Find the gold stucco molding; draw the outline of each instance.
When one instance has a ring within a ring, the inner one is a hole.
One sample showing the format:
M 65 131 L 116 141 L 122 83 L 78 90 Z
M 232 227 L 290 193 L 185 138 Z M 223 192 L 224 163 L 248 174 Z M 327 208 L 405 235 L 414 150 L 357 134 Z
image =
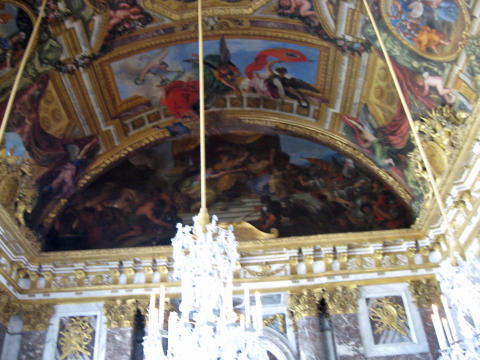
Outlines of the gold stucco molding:
M 135 316 L 138 306 L 137 299 L 117 299 L 112 301 L 107 301 L 104 303 L 103 310 L 105 316 L 107 320 L 107 324 L 108 328 L 133 328 L 134 324 Z
M 51 317 L 54 313 L 54 309 L 53 305 L 49 304 L 20 304 L 19 314 L 23 322 L 23 331 L 46 331 L 49 326 Z
M 9 323 L 11 317 L 15 315 L 19 312 L 20 306 L 18 302 L 8 293 L 6 291 L 0 290 L 0 323 L 7 327 L 8 327 Z
M 295 323 L 296 322 L 301 319 L 309 317 L 313 317 L 317 318 L 319 315 L 319 294 L 314 292 L 310 289 L 304 289 L 299 293 L 290 293 L 288 300 L 288 308 L 291 315 Z
M 355 286 L 335 286 L 337 287 L 329 288 L 325 289 L 323 295 L 328 307 L 328 311 L 330 315 L 356 313 L 358 309 L 358 305 L 359 289 Z
M 423 278 L 425 279 L 415 280 L 409 281 L 409 290 L 413 298 L 415 305 L 419 308 L 430 308 L 433 303 L 438 303 L 440 298 L 441 292 L 439 282 L 434 278 Z
M 263 325 L 267 327 L 272 327 L 270 328 L 276 329 L 276 325 L 278 326 L 278 330 L 283 334 L 286 334 L 286 325 L 285 314 L 281 313 L 277 313 L 269 316 L 263 319 Z

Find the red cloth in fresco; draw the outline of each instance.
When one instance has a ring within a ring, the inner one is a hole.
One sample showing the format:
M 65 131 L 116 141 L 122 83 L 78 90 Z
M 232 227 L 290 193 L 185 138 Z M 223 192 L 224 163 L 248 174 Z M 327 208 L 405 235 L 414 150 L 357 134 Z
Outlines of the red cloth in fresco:
M 197 102 L 199 98 L 199 80 L 186 81 L 176 80 L 169 84 L 165 89 L 165 94 L 164 99 L 161 100 L 161 103 L 166 106 L 173 115 L 177 118 L 182 118 L 187 113 L 192 110 L 192 108 Z
M 417 74 L 403 66 L 399 65 L 392 57 L 391 60 L 392 64 L 398 79 L 408 107 L 411 108 L 408 92 L 409 91 L 414 94 L 416 98 L 426 106 L 428 110 L 432 110 L 435 105 L 431 98 L 428 96 L 423 95 L 423 86 L 416 83 L 414 79 Z M 395 116 L 390 123 L 379 128 L 379 129 L 387 141 L 393 148 L 400 149 L 404 147 L 408 139 L 409 128 L 409 124 L 401 103 L 400 102 Z

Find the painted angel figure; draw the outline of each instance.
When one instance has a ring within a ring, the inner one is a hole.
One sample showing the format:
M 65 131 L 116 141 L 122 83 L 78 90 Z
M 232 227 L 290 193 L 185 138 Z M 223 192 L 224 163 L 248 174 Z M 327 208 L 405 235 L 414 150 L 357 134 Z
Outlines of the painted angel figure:
M 145 82 L 145 78 L 148 74 L 152 74 L 159 77 L 161 86 L 165 86 L 172 82 L 177 80 L 181 78 L 184 74 L 184 70 L 173 70 L 169 69 L 168 63 L 164 60 L 168 54 L 169 50 L 168 48 L 164 48 L 158 56 L 146 66 L 142 71 L 139 77 L 135 79 L 135 84 L 141 85 Z M 170 74 L 174 74 L 173 78 L 169 79 Z

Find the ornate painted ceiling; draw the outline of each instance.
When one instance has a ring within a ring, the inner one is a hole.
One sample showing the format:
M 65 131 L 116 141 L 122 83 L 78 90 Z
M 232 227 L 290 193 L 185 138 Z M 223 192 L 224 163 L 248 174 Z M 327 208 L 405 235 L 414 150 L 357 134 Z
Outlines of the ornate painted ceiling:
M 416 221 L 428 192 L 406 117 L 372 27 L 361 1 L 313 0 L 206 0 L 204 13 L 208 196 L 208 208 L 226 222 L 246 222 L 260 231 L 280 237 L 407 228 Z M 29 58 L 8 124 L 4 151 L 16 158 L 3 156 L 1 204 L 15 214 L 18 222 L 37 234 L 45 251 L 167 245 L 179 220 L 187 224 L 198 210 L 198 63 L 196 2 L 175 0 L 110 0 L 106 1 L 66 0 L 47 3 L 47 14 L 33 54 Z M 451 155 L 461 142 L 456 132 L 472 109 L 480 94 L 477 3 L 454 0 L 372 0 L 370 5 L 392 61 L 395 74 L 416 122 L 436 177 L 446 173 Z M 37 3 L 0 0 L 0 113 L 4 112 L 18 66 L 37 15 Z

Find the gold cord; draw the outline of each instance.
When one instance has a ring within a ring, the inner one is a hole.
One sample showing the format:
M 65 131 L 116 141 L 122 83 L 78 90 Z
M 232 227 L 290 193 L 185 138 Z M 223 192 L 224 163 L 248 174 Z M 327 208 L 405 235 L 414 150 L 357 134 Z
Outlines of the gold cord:
M 204 92 L 204 67 L 203 44 L 203 35 L 202 12 L 202 0 L 198 0 L 198 30 L 199 64 L 199 81 L 200 125 L 200 163 L 201 167 L 200 170 L 201 192 L 201 207 L 198 215 L 199 221 L 204 230 L 207 223 L 209 223 L 209 218 L 206 201 L 206 165 L 205 142 L 205 115 Z

